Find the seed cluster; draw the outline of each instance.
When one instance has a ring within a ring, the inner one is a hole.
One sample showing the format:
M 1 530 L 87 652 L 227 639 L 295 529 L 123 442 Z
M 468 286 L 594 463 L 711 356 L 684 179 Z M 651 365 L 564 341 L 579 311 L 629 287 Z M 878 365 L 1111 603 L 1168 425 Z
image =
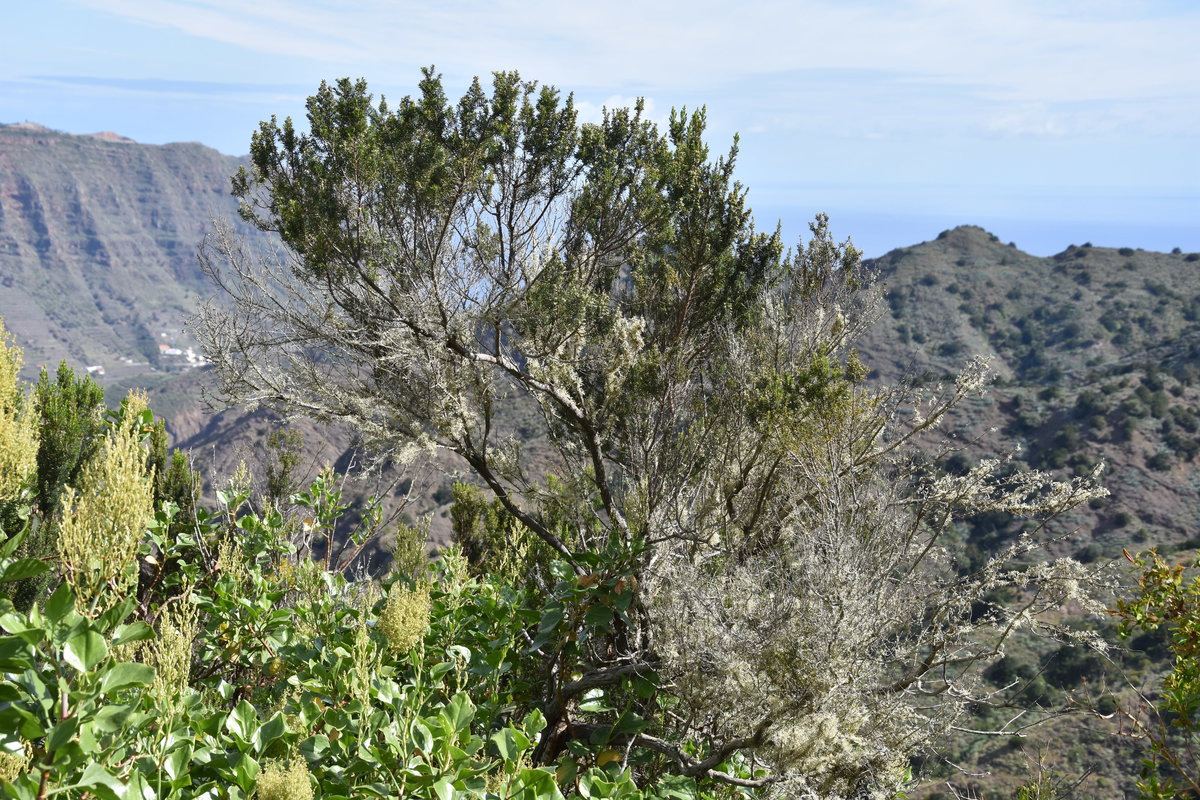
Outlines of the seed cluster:
M 11 336 L 0 325 L 0 501 L 13 500 L 17 498 L 35 469 L 38 446 L 37 417 L 32 411 L 31 404 L 20 388 L 19 374 L 23 364 L 23 354 L 19 347 L 11 344 Z
M 279 764 L 267 766 L 257 780 L 257 800 L 313 800 L 314 795 L 307 767 L 301 762 L 292 762 L 285 767 Z
M 428 587 L 418 587 L 411 589 L 393 589 L 378 619 L 378 629 L 388 641 L 389 649 L 397 653 L 407 653 L 420 643 L 428 626 L 431 607 Z

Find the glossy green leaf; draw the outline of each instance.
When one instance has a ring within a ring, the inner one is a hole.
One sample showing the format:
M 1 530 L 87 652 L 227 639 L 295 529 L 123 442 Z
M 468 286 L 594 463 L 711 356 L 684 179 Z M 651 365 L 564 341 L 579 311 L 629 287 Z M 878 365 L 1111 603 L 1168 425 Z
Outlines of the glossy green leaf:
M 287 729 L 282 713 L 276 713 L 266 722 L 261 725 L 255 733 L 254 740 L 256 752 L 262 754 L 269 746 L 286 733 Z
M 430 729 L 425 723 L 420 720 L 414 720 L 411 725 L 412 737 L 415 747 L 427 755 L 433 751 L 434 745 L 434 738 Z
M 235 779 L 239 787 L 245 792 L 249 792 L 253 789 L 258 775 L 260 771 L 260 767 L 256 760 L 244 754 L 238 754 L 233 761 Z
M 129 597 L 105 610 L 98 620 L 98 627 L 102 630 L 107 631 L 115 628 L 120 623 L 130 615 L 136 606 L 136 598 Z
M 29 532 L 29 528 L 25 527 L 15 534 L 10 536 L 2 542 L 0 542 L 0 558 L 8 558 L 15 554 L 22 541 L 25 539 Z
M 542 768 L 525 768 L 519 772 L 516 779 L 513 783 L 513 790 L 510 795 L 515 800 L 562 800 L 562 795 L 559 789 L 554 773 Z
M 63 582 L 46 601 L 44 609 L 45 618 L 52 623 L 59 624 L 63 623 L 69 614 L 74 613 L 74 603 L 75 599 L 69 585 Z
M 16 731 L 25 741 L 32 741 L 42 738 L 46 735 L 46 731 L 41 720 L 26 709 L 13 705 L 6 708 L 0 708 L 0 729 L 8 731 Z
M 513 728 L 509 727 L 494 733 L 490 739 L 500 757 L 507 762 L 515 763 L 530 746 L 531 742 L 524 734 Z
M 226 717 L 225 728 L 236 737 L 245 742 L 249 742 L 258 726 L 257 714 L 253 706 L 243 699 L 238 704 Z
M 189 770 L 192 748 L 189 743 L 185 743 L 171 751 L 164 762 L 164 770 L 173 783 L 185 776 Z
M 135 711 L 131 705 L 111 704 L 102 707 L 90 721 L 91 726 L 98 730 L 111 733 L 127 728 L 131 720 L 135 715 Z
M 147 686 L 154 680 L 155 670 L 151 667 L 144 664 L 122 662 L 113 665 L 105 672 L 101 682 L 101 692 L 108 693 L 131 686 Z
M 122 800 L 126 787 L 121 781 L 100 764 L 93 762 L 83 772 L 74 788 L 85 789 L 106 800 Z
M 0 583 L 5 583 L 33 577 L 49 571 L 51 566 L 37 558 L 27 558 L 7 564 L 0 573 Z
M 50 731 L 46 739 L 45 747 L 47 751 L 51 752 L 59 750 L 65 747 L 77 733 L 79 728 L 79 717 L 69 717 L 57 723 Z
M 439 800 L 454 800 L 455 792 L 452 782 L 448 779 L 444 777 L 438 780 L 434 783 L 432 788 L 435 795 Z
M 34 632 L 38 635 L 32 637 L 24 635 L 21 637 L 34 644 L 42 638 L 42 632 L 39 626 L 28 616 L 14 610 L 6 610 L 0 617 L 0 627 L 11 634 L 24 634 L 28 632 Z
M 0 638 L 0 672 L 17 672 L 33 668 L 36 656 L 36 650 L 31 644 L 21 637 L 17 636 L 5 636 Z
M 64 645 L 63 658 L 69 665 L 82 672 L 89 671 L 108 655 L 108 648 L 102 636 L 93 628 L 89 622 L 84 621 L 75 626 L 68 634 Z
M 476 707 L 467 694 L 461 692 L 454 695 L 441 713 L 452 731 L 461 731 L 467 729 L 475 715 Z
M 148 640 L 154 638 L 155 634 L 154 630 L 144 621 L 139 620 L 132 623 L 119 626 L 116 630 L 113 642 L 114 647 L 132 642 Z

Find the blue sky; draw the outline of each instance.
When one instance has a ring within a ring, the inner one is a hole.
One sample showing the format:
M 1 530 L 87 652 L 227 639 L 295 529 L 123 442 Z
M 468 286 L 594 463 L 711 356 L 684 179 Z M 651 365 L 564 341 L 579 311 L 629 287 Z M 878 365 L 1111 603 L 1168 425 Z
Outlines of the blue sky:
M 792 0 L 788 2 L 574 2 L 570 0 L 445 0 L 441 2 L 298 0 L 43 0 L 3 5 L 0 18 L 0 122 L 32 121 L 77 134 L 111 130 L 142 142 L 199 141 L 230 154 L 244 153 L 258 121 L 272 115 L 303 117 L 303 100 L 324 78 L 366 77 L 374 91 L 397 97 L 414 91 L 421 65 L 435 64 L 454 91 L 475 76 L 506 68 L 574 93 L 585 118 L 643 95 L 654 117 L 662 120 L 672 106 L 707 105 L 713 150 L 723 150 L 736 131 L 741 135 L 740 179 L 748 186 L 760 229 L 780 221 L 793 241 L 818 210 L 830 213 L 835 234 L 849 236 L 870 255 L 932 238 L 954 224 L 979 224 L 1030 252 L 1048 256 L 1072 243 L 1200 252 L 1200 0 Z

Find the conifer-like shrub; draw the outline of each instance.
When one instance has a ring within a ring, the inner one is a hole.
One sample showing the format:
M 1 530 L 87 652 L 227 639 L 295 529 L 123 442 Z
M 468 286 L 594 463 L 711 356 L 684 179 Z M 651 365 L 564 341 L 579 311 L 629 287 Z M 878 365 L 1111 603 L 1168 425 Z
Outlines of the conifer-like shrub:
M 196 327 L 229 399 L 351 424 L 378 458 L 406 464 L 422 452 L 448 450 L 472 481 L 441 492 L 468 566 L 458 579 L 429 589 L 430 623 L 452 609 L 452 645 L 426 635 L 425 656 L 449 648 L 439 673 L 456 687 L 494 686 L 538 733 L 524 764 L 555 772 L 557 791 L 614 795 L 619 775 L 643 792 L 753 791 L 764 797 L 884 796 L 901 788 L 912 753 L 935 747 L 986 696 L 978 676 L 1017 629 L 1069 642 L 1096 638 L 1062 623 L 1064 602 L 1097 609 L 1087 592 L 1096 574 L 1069 559 L 1035 564 L 1048 519 L 1102 495 L 1093 472 L 1068 481 L 1003 468 L 999 458 L 944 476 L 927 455 L 946 446 L 938 427 L 952 408 L 984 390 L 988 370 L 971 360 L 957 376 L 916 386 L 870 386 L 853 344 L 880 313 L 881 293 L 852 243 L 836 241 L 823 214 L 794 248 L 754 225 L 747 190 L 734 179 L 738 147 L 714 156 L 705 138 L 705 112 L 674 112 L 660 129 L 638 104 L 581 126 L 571 97 L 503 72 L 451 103 L 438 76 L 428 69 L 416 94 L 391 105 L 373 99 L 362 80 L 324 84 L 309 101 L 307 134 L 288 120 L 263 123 L 234 186 L 245 222 L 282 237 L 286 257 L 257 258 L 223 225 L 203 253 L 204 267 L 229 296 L 203 309 Z M 394 583 L 373 632 L 401 652 L 421 638 L 423 605 Z M 967 553 L 956 534 L 965 520 L 991 512 L 1037 518 L 996 552 Z M 535 409 L 549 454 L 536 457 L 509 432 L 498 409 L 513 401 Z M 1039 329 L 1064 322 L 1041 309 L 1024 326 L 1024 373 L 1056 369 L 1037 347 Z M 523 774 L 508 742 L 493 741 L 506 768 L 493 787 Z M 463 635 L 496 650 L 485 669 Z M 504 625 L 486 607 L 515 614 Z

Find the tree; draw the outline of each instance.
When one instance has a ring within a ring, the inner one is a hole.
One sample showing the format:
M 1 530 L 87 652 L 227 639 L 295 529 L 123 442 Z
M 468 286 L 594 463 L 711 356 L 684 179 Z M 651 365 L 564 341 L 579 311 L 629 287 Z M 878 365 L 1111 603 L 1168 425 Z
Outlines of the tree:
M 975 362 L 944 392 L 872 388 L 851 344 L 874 317 L 879 298 L 852 244 L 835 242 L 820 215 L 806 244 L 786 253 L 780 235 L 755 230 L 744 188 L 733 179 L 738 143 L 714 161 L 704 141 L 705 112 L 672 112 L 665 133 L 643 118 L 642 108 L 608 110 L 600 123 L 579 125 L 571 98 L 499 72 L 489 95 L 476 80 L 456 105 L 447 100 L 440 79 L 427 69 L 418 96 L 376 106 L 363 81 L 324 85 L 308 102 L 309 133 L 272 118 L 253 136 L 251 162 L 233 181 L 245 220 L 283 240 L 279 253 L 253 254 L 223 226 L 202 254 L 206 269 L 233 303 L 206 306 L 197 327 L 229 398 L 353 426 L 381 457 L 409 461 L 420 451 L 440 447 L 457 453 L 513 519 L 541 541 L 543 557 L 530 563 L 544 594 L 540 624 L 528 631 L 530 657 L 542 660 L 540 695 L 530 700 L 547 718 L 534 758 L 549 765 L 584 746 L 604 748 L 642 780 L 717 781 L 796 797 L 890 790 L 902 782 L 910 753 L 934 743 L 977 697 L 978 665 L 996 656 L 1018 626 L 1065 637 L 1040 615 L 1083 593 L 1090 574 L 1073 561 L 1024 565 L 1049 517 L 1102 493 L 1087 479 L 1058 484 L 1041 473 L 1009 474 L 994 460 L 956 476 L 939 476 L 915 447 L 959 400 L 983 388 L 986 370 Z M 955 519 L 992 510 L 1037 515 L 1042 521 L 977 568 L 958 558 L 952 538 Z M 534 469 L 497 410 L 517 401 L 536 404 L 558 456 L 553 479 Z M 1010 606 L 987 600 L 1000 585 L 1018 599 Z

